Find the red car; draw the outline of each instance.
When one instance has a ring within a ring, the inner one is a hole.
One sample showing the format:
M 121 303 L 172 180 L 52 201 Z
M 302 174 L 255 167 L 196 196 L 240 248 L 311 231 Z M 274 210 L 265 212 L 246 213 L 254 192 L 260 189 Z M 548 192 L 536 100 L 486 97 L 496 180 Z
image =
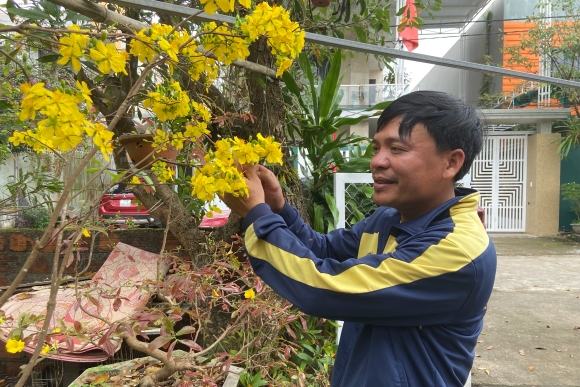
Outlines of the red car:
M 100 217 L 116 225 L 121 225 L 132 224 L 141 226 L 156 227 L 163 227 L 163 224 L 156 218 L 151 216 L 146 208 L 142 205 L 140 205 L 134 194 L 125 190 L 124 184 L 118 184 L 110 189 L 109 193 L 104 195 L 100 203 L 98 212 Z M 213 228 L 222 226 L 227 222 L 230 212 L 229 210 L 222 210 L 221 214 L 215 213 L 211 219 L 205 216 L 199 226 L 201 228 Z
M 118 225 L 132 224 L 142 226 L 148 226 L 159 227 L 163 225 L 156 218 L 151 217 L 147 209 L 137 201 L 134 194 L 125 190 L 124 184 L 118 184 L 110 189 L 109 193 L 104 195 L 101 200 L 98 211 L 99 217 L 104 219 L 113 224 Z

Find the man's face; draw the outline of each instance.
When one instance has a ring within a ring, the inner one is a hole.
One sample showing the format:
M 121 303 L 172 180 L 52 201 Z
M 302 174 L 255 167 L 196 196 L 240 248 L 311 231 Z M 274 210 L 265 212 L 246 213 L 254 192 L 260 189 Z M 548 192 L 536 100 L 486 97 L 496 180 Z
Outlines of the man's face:
M 453 178 L 463 163 L 463 152 L 459 150 L 437 153 L 435 141 L 422 124 L 417 124 L 413 129 L 409 138 L 404 139 L 399 136 L 400 119 L 395 119 L 386 125 L 375 134 L 373 141 L 373 150 L 374 154 L 370 165 L 374 183 L 374 201 L 377 205 L 393 207 L 401 213 L 403 221 L 410 220 L 432 210 L 454 196 L 453 185 Z

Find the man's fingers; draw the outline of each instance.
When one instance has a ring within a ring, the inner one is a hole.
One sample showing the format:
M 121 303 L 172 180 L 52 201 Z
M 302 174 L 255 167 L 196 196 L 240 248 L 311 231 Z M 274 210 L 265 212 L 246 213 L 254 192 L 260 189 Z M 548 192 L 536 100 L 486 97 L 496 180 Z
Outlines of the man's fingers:
M 258 178 L 256 172 L 255 165 L 249 164 L 244 164 L 243 166 L 242 164 L 242 169 L 244 172 L 245 177 L 251 180 Z

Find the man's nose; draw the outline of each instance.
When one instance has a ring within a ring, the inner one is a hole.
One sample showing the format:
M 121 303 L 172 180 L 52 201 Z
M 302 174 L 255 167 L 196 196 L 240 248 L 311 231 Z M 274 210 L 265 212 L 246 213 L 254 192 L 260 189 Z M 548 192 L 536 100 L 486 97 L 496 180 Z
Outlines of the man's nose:
M 384 153 L 378 153 L 372 157 L 370 165 L 371 169 L 372 172 L 372 170 L 381 169 L 386 169 L 390 167 L 390 162 L 387 155 Z

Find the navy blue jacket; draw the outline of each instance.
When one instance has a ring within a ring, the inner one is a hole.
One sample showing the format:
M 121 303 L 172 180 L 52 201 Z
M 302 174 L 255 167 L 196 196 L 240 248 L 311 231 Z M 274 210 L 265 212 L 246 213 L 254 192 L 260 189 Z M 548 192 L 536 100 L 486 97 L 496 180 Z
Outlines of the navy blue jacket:
M 317 234 L 300 218 L 297 210 L 287 204 L 279 214 L 274 214 L 266 203 L 255 206 L 243 220 L 246 230 L 245 245 L 255 272 L 276 291 L 304 312 L 311 315 L 345 321 L 332 376 L 331 387 L 440 387 L 463 386 L 467 379 L 473 362 L 475 345 L 482 327 L 486 306 L 492 290 L 496 268 L 496 255 L 494 247 L 476 213 L 479 195 L 475 190 L 456 188 L 456 196 L 432 211 L 408 222 L 400 223 L 400 214 L 392 208 L 381 207 L 370 217 L 354 225 L 351 230 L 336 230 L 326 235 Z

